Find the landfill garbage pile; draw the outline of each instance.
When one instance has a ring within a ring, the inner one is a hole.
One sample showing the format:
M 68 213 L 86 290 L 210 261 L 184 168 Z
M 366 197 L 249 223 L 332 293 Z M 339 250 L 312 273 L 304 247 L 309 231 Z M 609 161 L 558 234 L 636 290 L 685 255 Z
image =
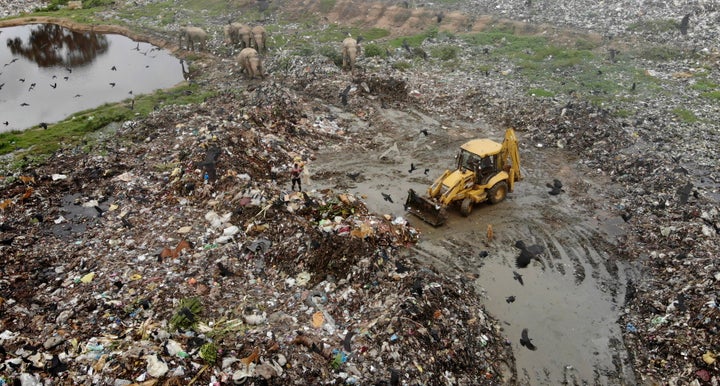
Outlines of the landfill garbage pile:
M 125 123 L 89 157 L 80 149 L 61 151 L 46 165 L 2 180 L 2 257 L 8 256 L 0 280 L 0 348 L 2 375 L 31 384 L 39 377 L 54 385 L 75 382 L 121 384 L 182 384 L 218 380 L 280 384 L 295 382 L 371 384 L 399 379 L 408 384 L 473 384 L 512 383 L 513 359 L 496 323 L 485 314 L 465 277 L 449 277 L 417 265 L 403 248 L 419 235 L 401 219 L 369 215 L 360 197 L 327 191 L 289 192 L 288 165 L 296 155 L 309 162 L 320 143 L 360 141 L 325 105 L 341 106 L 363 120 L 372 120 L 374 108 L 412 106 L 435 116 L 515 127 L 529 147 L 570 153 L 589 177 L 611 181 L 602 197 L 586 197 L 568 188 L 569 194 L 589 208 L 611 209 L 624 220 L 628 232 L 618 241 L 622 256 L 636 266 L 619 316 L 638 377 L 657 384 L 719 384 L 718 351 L 719 240 L 717 126 L 720 112 L 698 94 L 692 73 L 718 84 L 716 32 L 708 26 L 718 15 L 712 3 L 619 2 L 611 13 L 604 2 L 576 0 L 553 7 L 521 1 L 466 2 L 468 14 L 486 13 L 584 30 L 607 31 L 620 46 L 644 39 L 669 42 L 700 55 L 659 61 L 625 59 L 667 90 L 661 93 L 638 89 L 636 94 L 622 94 L 602 108 L 573 94 L 535 99 L 524 92 L 531 86 L 510 66 L 475 72 L 447 71 L 434 60 L 413 61 L 414 69 L 398 72 L 392 64 L 408 58 L 396 52 L 384 59 L 360 57 L 358 64 L 367 73 L 348 78 L 326 58 L 294 56 L 279 50 L 266 60 L 273 77 L 235 96 L 232 91 L 247 86 L 234 74 L 228 75 L 225 63 L 202 68 L 200 80 L 227 92 L 199 106 L 162 108 L 146 119 Z M 423 41 L 422 50 L 450 44 L 460 47 L 459 61 L 475 60 L 460 39 Z M 703 119 L 693 122 L 679 121 L 672 111 L 681 105 Z M 676 20 L 676 27 L 657 32 L 652 27 L 661 20 Z M 687 34 L 679 31 L 681 16 L 692 11 Z
M 39 384 L 181 385 L 192 384 L 378 384 L 396 382 L 419 384 L 501 384 L 513 376 L 514 362 L 510 346 L 501 336 L 500 326 L 486 314 L 469 277 L 450 277 L 418 264 L 406 250 L 420 235 L 400 217 L 371 215 L 360 197 L 331 191 L 289 191 L 288 165 L 297 156 L 309 163 L 313 157 L 311 143 L 340 140 L 295 106 L 299 99 L 273 83 L 264 84 L 260 105 L 255 91 L 221 94 L 198 106 L 172 106 L 159 109 L 145 119 L 126 122 L 108 131 L 89 153 L 80 148 L 57 152 L 47 164 L 2 180 L 2 239 L 0 246 L 3 261 L 0 291 L 0 373 L 4 383 Z

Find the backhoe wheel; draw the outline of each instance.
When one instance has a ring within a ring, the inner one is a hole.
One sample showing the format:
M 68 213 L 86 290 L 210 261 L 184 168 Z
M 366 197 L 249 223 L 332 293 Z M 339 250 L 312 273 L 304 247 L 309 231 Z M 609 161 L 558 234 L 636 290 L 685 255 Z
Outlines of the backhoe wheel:
M 488 192 L 489 200 L 492 204 L 496 204 L 504 200 L 506 197 L 508 189 L 507 183 L 504 181 L 500 181 L 493 186 Z
M 470 198 L 466 198 L 462 201 L 461 208 L 461 214 L 466 217 L 469 216 L 472 211 L 473 202 Z

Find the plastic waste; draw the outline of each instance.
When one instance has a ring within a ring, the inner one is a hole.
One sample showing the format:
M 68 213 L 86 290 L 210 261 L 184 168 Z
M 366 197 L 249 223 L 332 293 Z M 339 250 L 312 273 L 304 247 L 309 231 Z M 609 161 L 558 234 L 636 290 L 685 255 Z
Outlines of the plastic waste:
M 157 378 L 164 376 L 168 372 L 169 368 L 167 364 L 159 359 L 156 354 L 146 355 L 147 365 L 146 370 L 148 374 L 152 377 Z

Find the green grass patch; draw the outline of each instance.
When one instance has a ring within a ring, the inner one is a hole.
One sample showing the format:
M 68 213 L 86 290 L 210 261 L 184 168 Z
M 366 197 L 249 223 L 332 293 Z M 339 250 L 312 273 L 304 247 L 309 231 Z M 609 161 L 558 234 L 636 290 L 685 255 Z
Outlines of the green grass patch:
M 439 47 L 431 49 L 431 56 L 438 59 L 445 61 L 456 59 L 460 50 L 460 48 L 456 46 L 443 46 Z
M 412 68 L 412 64 L 409 62 L 402 60 L 400 60 L 393 63 L 392 66 L 394 68 L 401 71 L 404 71 L 409 69 Z
M 628 118 L 632 116 L 633 116 L 633 112 L 627 109 L 619 109 L 615 111 L 614 110 L 614 115 L 619 118 Z
M 645 47 L 638 51 L 636 55 L 638 57 L 644 59 L 656 61 L 668 61 L 682 59 L 688 56 L 685 51 L 677 46 L 671 45 L 660 45 L 656 46 Z
M 709 92 L 717 90 L 719 87 L 719 85 L 706 78 L 702 79 L 697 79 L 691 86 L 691 89 L 696 90 L 703 92 Z
M 680 120 L 681 120 L 686 123 L 694 123 L 698 121 L 699 120 L 695 114 L 691 111 L 683 108 L 677 108 L 672 111 Z
M 146 18 L 152 19 L 154 23 L 160 26 L 166 26 L 176 22 L 174 13 L 168 12 L 169 9 L 173 9 L 169 1 L 161 1 L 163 2 L 151 3 L 146 4 L 142 7 L 132 7 L 122 11 L 118 14 L 122 19 L 135 20 L 140 20 Z
M 629 24 L 627 28 L 628 31 L 637 32 L 660 33 L 667 32 L 673 30 L 679 30 L 680 25 L 678 21 L 671 19 L 660 19 L 658 20 L 644 20 Z
M 720 101 L 720 90 L 716 90 L 714 91 L 710 91 L 701 93 L 700 96 L 704 98 L 710 99 L 716 101 Z
M 529 96 L 540 97 L 554 97 L 556 93 L 543 89 L 538 88 L 534 88 L 527 91 Z

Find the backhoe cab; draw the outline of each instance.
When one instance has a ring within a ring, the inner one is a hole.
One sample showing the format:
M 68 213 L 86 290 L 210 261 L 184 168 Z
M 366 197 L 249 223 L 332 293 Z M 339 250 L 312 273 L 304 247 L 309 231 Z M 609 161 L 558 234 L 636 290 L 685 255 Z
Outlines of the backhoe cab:
M 470 214 L 474 205 L 487 201 L 493 204 L 503 201 L 508 193 L 513 191 L 515 182 L 521 180 L 519 155 L 517 141 L 514 130 L 509 128 L 502 143 L 498 143 L 489 139 L 475 139 L 462 144 L 456 159 L 456 170 L 448 170 L 431 185 L 428 189 L 426 197 L 422 197 L 410 188 L 405 206 L 406 210 L 435 226 L 443 225 L 447 218 L 446 208 L 453 204 L 459 204 L 461 214 L 465 216 Z

